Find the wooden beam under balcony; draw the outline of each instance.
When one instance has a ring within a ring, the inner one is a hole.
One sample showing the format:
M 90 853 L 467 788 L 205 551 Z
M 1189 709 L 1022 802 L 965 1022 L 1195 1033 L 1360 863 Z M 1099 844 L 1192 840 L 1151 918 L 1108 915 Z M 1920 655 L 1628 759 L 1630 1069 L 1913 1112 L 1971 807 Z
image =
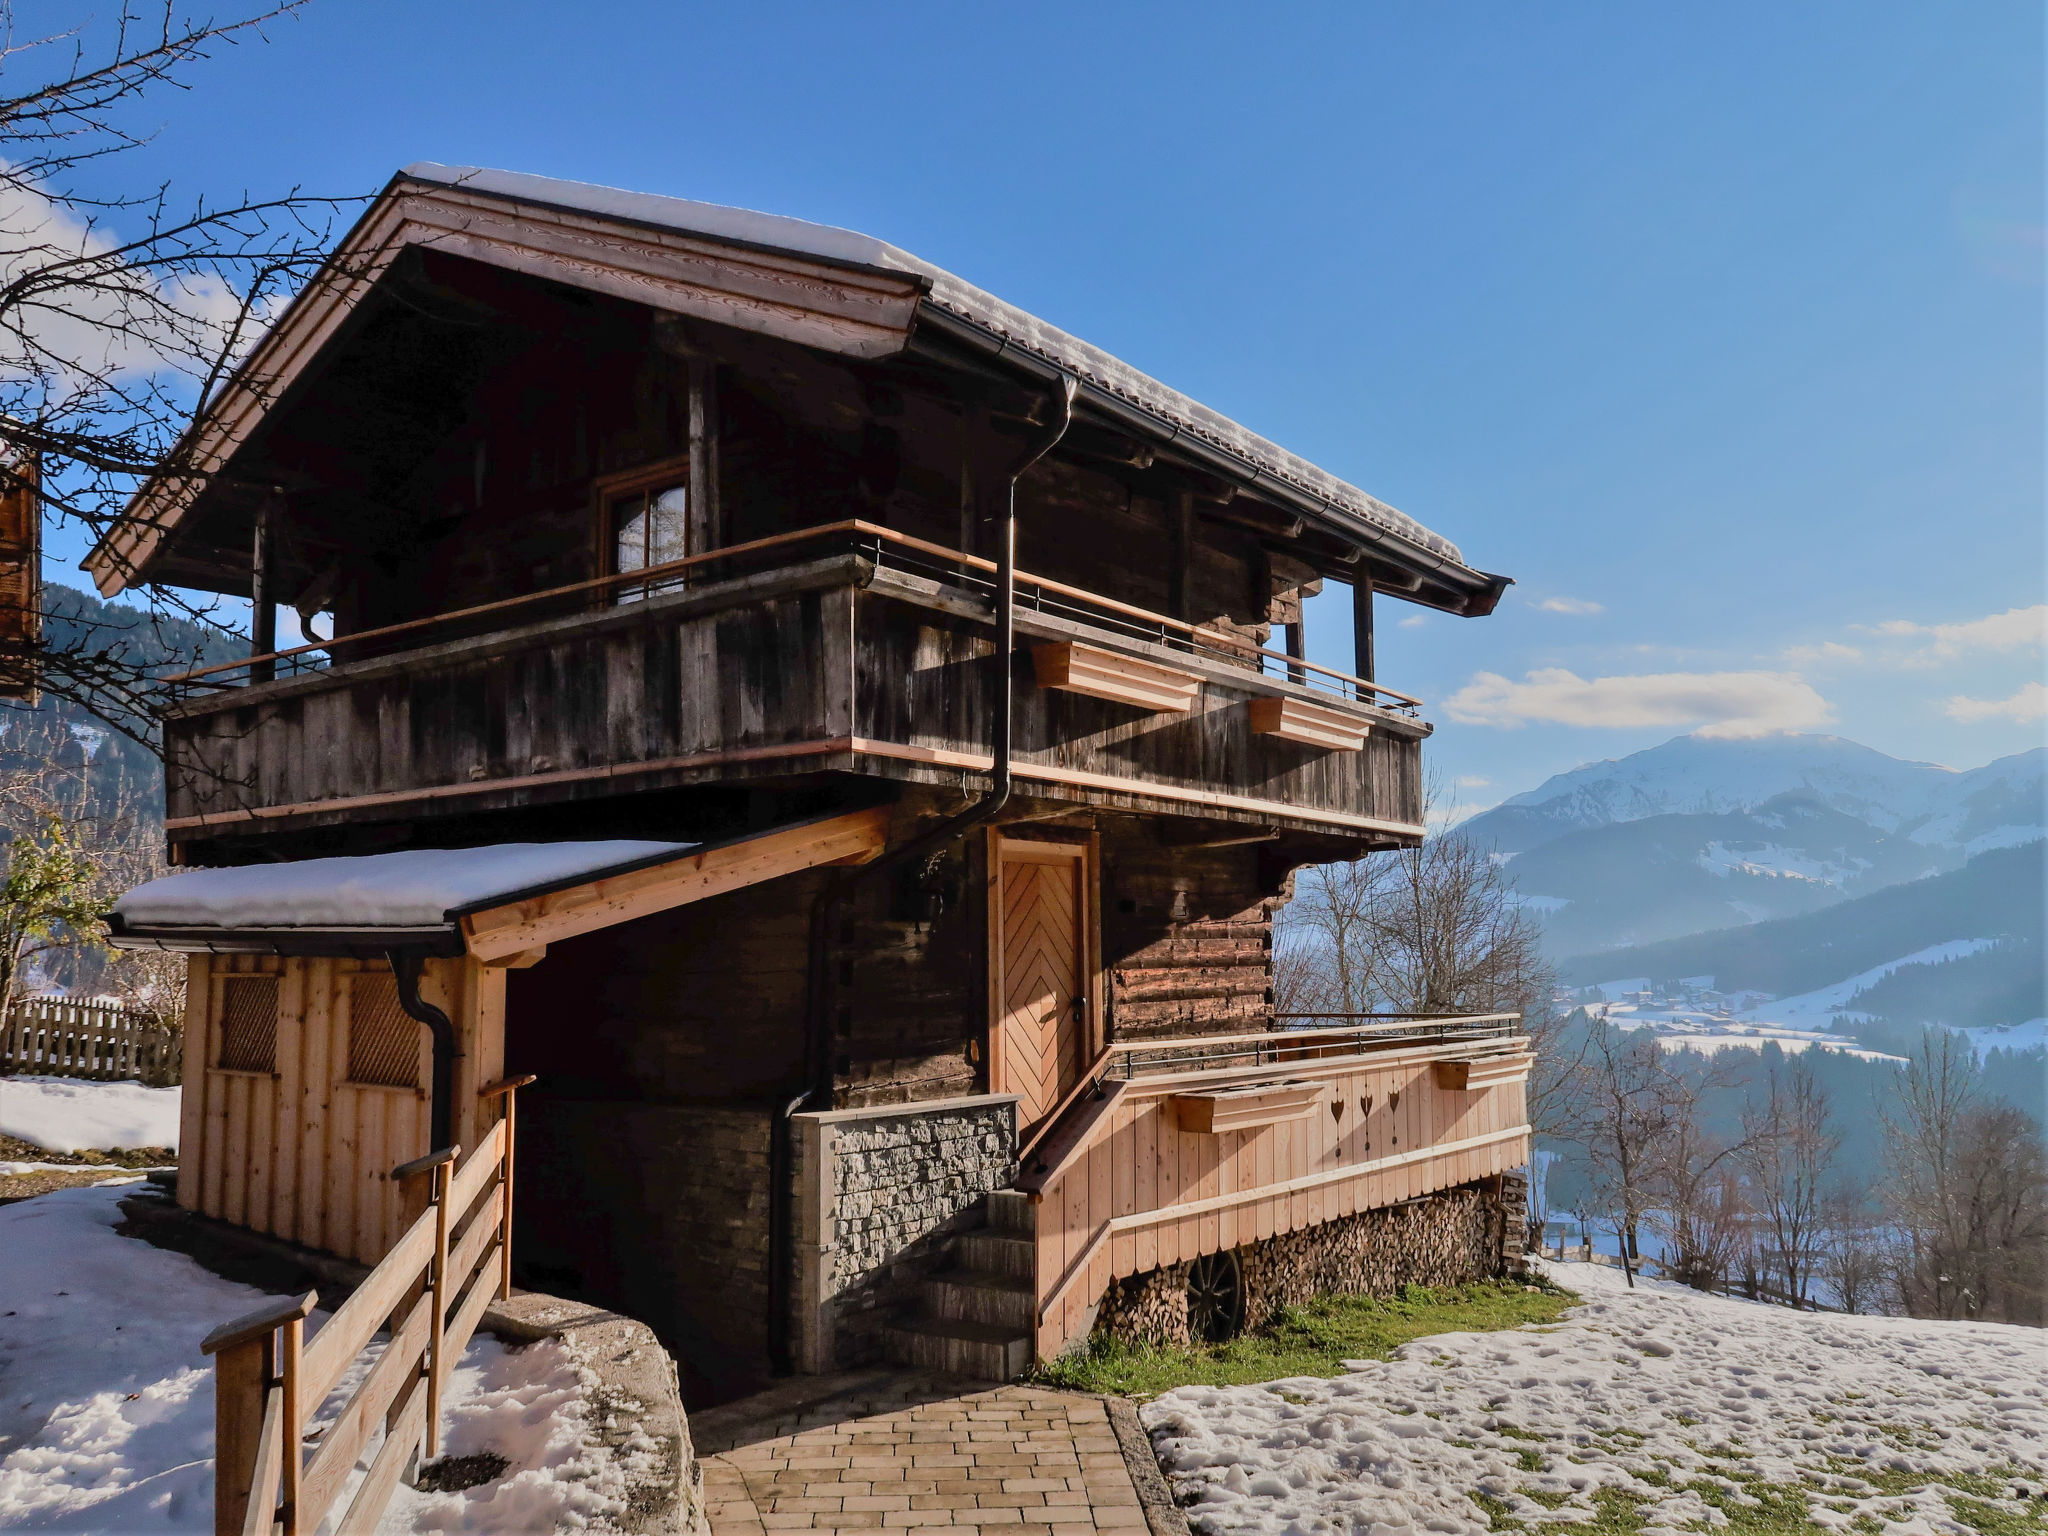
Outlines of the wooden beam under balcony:
M 1071 692 L 1157 712 L 1186 713 L 1192 709 L 1200 691 L 1200 681 L 1191 673 L 1080 642 L 1063 642 L 1034 646 L 1033 657 L 1036 680 L 1040 688 Z
M 553 943 L 805 869 L 831 864 L 864 862 L 880 853 L 886 837 L 889 809 L 879 807 L 786 828 L 695 852 L 666 862 L 470 914 L 461 920 L 469 951 L 487 965 L 508 963 Z

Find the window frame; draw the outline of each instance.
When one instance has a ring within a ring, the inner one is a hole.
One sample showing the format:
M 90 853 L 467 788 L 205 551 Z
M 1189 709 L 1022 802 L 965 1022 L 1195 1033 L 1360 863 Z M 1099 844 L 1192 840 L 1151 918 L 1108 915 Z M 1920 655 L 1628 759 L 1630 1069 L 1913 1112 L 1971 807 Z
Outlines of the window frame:
M 703 552 L 695 548 L 695 488 L 690 474 L 691 458 L 686 454 L 654 461 L 592 480 L 592 520 L 597 572 L 602 576 L 624 575 L 618 564 L 618 534 L 615 512 L 617 502 L 638 494 L 648 511 L 656 494 L 681 486 L 688 497 L 683 523 L 685 559 Z M 675 590 L 687 584 L 690 575 L 686 571 L 643 587 L 633 599 L 623 597 L 633 586 L 627 582 L 613 583 L 602 591 L 598 606 L 609 607 L 658 595 L 658 590 Z

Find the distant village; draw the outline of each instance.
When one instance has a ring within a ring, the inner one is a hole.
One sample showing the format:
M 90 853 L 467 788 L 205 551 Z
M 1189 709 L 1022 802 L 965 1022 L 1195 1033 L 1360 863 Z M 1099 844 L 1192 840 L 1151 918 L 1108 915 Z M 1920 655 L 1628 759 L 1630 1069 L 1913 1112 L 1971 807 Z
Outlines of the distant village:
M 1854 1038 L 1823 1028 L 1758 1017 L 1778 1000 L 1774 994 L 1750 989 L 1722 992 L 1713 988 L 1711 976 L 1661 981 L 1639 978 L 1568 990 L 1560 1000 L 1620 1029 L 1647 1030 L 1679 1047 L 1709 1054 L 1728 1048 L 1759 1050 L 1770 1040 L 1790 1055 L 1816 1048 L 1874 1060 L 1904 1062 L 1904 1057 L 1869 1049 Z

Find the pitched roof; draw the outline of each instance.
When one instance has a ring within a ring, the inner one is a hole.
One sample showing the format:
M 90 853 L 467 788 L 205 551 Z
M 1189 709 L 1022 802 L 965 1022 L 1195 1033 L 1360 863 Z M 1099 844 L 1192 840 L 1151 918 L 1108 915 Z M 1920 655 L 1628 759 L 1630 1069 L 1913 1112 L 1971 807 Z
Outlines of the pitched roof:
M 1224 452 L 1251 469 L 1457 565 L 1465 565 L 1458 546 L 1394 508 L 1102 350 L 896 246 L 855 231 L 774 214 L 521 173 L 423 162 L 405 167 L 403 179 L 763 249 L 796 253 L 836 264 L 913 275 L 927 283 L 927 303 L 1051 363 L 1144 412 L 1171 435 L 1188 435 Z

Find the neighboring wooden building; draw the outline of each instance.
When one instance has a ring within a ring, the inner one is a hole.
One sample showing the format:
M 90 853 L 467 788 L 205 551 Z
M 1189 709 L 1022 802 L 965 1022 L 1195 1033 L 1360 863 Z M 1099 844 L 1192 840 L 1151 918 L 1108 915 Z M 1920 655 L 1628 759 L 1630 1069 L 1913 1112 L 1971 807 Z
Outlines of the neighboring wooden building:
M 1239 1255 L 1436 1194 L 1503 1227 L 1501 1180 L 1528 1159 L 1523 1046 L 1512 1021 L 1275 1021 L 1271 923 L 1298 866 L 1414 844 L 1422 835 L 1420 703 L 1373 678 L 1374 593 L 1468 616 L 1489 613 L 1505 585 L 1410 519 L 1098 351 L 883 243 L 796 221 L 497 172 L 414 167 L 397 177 L 206 413 L 193 444 L 208 481 L 151 484 L 87 562 L 104 593 L 152 581 L 256 598 L 256 655 L 197 673 L 165 724 L 172 878 L 123 901 L 119 940 L 194 952 L 182 1201 L 212 1216 L 366 1260 L 399 1230 L 390 1169 L 442 1139 L 470 1146 L 500 1111 L 492 1080 L 522 1075 L 515 1253 L 530 1283 L 616 1305 L 655 1324 L 706 1393 L 787 1364 L 814 1371 L 881 1355 L 1005 1375 L 1160 1287 L 1226 1310 Z M 1359 647 L 1352 675 L 1306 661 L 1302 602 L 1332 580 L 1351 588 Z M 266 616 L 282 603 L 329 638 L 279 652 Z

